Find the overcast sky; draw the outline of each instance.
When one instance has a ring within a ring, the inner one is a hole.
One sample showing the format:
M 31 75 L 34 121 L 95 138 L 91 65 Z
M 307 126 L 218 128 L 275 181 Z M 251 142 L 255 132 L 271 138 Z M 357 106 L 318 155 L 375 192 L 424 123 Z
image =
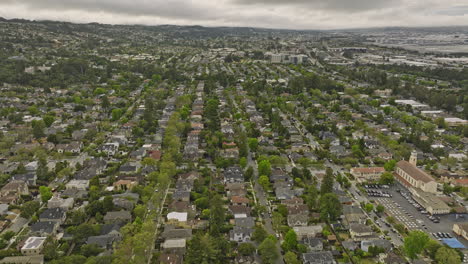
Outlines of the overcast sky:
M 0 16 L 7 18 L 44 19 L 77 22 L 94 22 L 114 24 L 139 24 L 154 25 L 165 24 L 219 26 L 245 26 L 275 28 L 306 29 L 331 29 L 365 27 L 398 26 L 433 26 L 468 25 L 468 0 L 0 0 Z

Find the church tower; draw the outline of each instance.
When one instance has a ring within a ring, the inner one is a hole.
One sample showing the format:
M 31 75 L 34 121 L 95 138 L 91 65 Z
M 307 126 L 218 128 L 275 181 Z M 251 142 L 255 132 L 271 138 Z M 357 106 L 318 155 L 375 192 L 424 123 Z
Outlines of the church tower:
M 417 153 L 416 151 L 412 151 L 411 155 L 409 159 L 409 163 L 415 166 L 417 165 Z

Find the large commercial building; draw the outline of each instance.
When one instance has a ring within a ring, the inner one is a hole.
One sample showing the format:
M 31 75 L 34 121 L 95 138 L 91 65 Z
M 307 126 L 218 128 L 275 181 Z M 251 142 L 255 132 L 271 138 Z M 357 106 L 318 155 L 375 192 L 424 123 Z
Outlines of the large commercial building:
M 295 64 L 301 64 L 307 62 L 308 58 L 308 56 L 306 55 L 299 55 L 279 54 L 271 54 L 271 62 L 274 63 L 282 63 L 286 64 L 290 63 Z
M 450 213 L 451 208 L 444 202 L 438 197 L 435 195 L 430 193 L 424 192 L 416 188 L 413 192 L 413 197 L 415 200 L 417 202 L 428 212 L 432 215 L 442 214 L 446 214 Z
M 379 180 L 381 175 L 386 171 L 383 167 L 369 167 L 367 168 L 352 168 L 350 171 L 351 175 L 355 177 L 358 182 L 377 181 Z
M 402 160 L 397 163 L 395 173 L 396 171 L 397 180 L 407 187 L 410 188 L 415 188 L 420 189 L 425 192 L 432 193 L 437 193 L 437 183 L 432 177 L 422 170 L 416 166 L 417 160 L 417 156 L 416 152 L 413 152 L 409 161 L 410 162 Z

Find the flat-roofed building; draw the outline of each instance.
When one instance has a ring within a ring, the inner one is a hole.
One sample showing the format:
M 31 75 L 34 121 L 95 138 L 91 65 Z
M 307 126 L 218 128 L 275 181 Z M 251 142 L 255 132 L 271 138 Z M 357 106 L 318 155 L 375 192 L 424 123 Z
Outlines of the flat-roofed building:
M 457 223 L 453 225 L 453 229 L 452 229 L 454 233 L 462 237 L 466 240 L 468 240 L 468 222 L 463 222 L 465 223 Z
M 353 175 L 359 183 L 360 182 L 373 181 L 377 181 L 379 180 L 381 175 L 386 171 L 383 167 L 368 167 L 366 168 L 352 168 L 350 171 L 351 175 Z
M 433 215 L 440 214 L 446 214 L 450 213 L 451 208 L 448 205 L 435 195 L 431 193 L 425 192 L 421 190 L 417 189 L 416 188 L 413 192 L 413 197 L 420 205 L 426 209 L 426 211 Z
M 24 245 L 21 249 L 21 253 L 25 255 L 36 255 L 40 254 L 44 246 L 44 245 L 46 238 L 47 237 L 29 237 L 26 241 Z

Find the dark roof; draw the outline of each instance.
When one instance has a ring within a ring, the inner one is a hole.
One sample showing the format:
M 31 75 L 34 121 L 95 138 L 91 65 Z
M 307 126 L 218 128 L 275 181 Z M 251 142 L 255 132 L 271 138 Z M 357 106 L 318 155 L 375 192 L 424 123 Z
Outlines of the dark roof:
M 47 221 L 39 222 L 37 222 L 31 225 L 30 230 L 31 228 L 31 232 L 38 233 L 45 233 L 49 234 L 53 233 L 55 228 L 57 224 L 57 222 Z
M 49 208 L 51 209 L 47 209 L 42 213 L 40 215 L 40 219 L 54 219 L 59 220 L 57 219 L 62 219 L 66 211 L 61 208 Z
M 334 263 L 334 259 L 332 253 L 329 251 L 322 251 L 318 252 L 304 253 L 303 256 L 304 263 L 307 264 L 318 263 L 316 264 L 323 263 Z

